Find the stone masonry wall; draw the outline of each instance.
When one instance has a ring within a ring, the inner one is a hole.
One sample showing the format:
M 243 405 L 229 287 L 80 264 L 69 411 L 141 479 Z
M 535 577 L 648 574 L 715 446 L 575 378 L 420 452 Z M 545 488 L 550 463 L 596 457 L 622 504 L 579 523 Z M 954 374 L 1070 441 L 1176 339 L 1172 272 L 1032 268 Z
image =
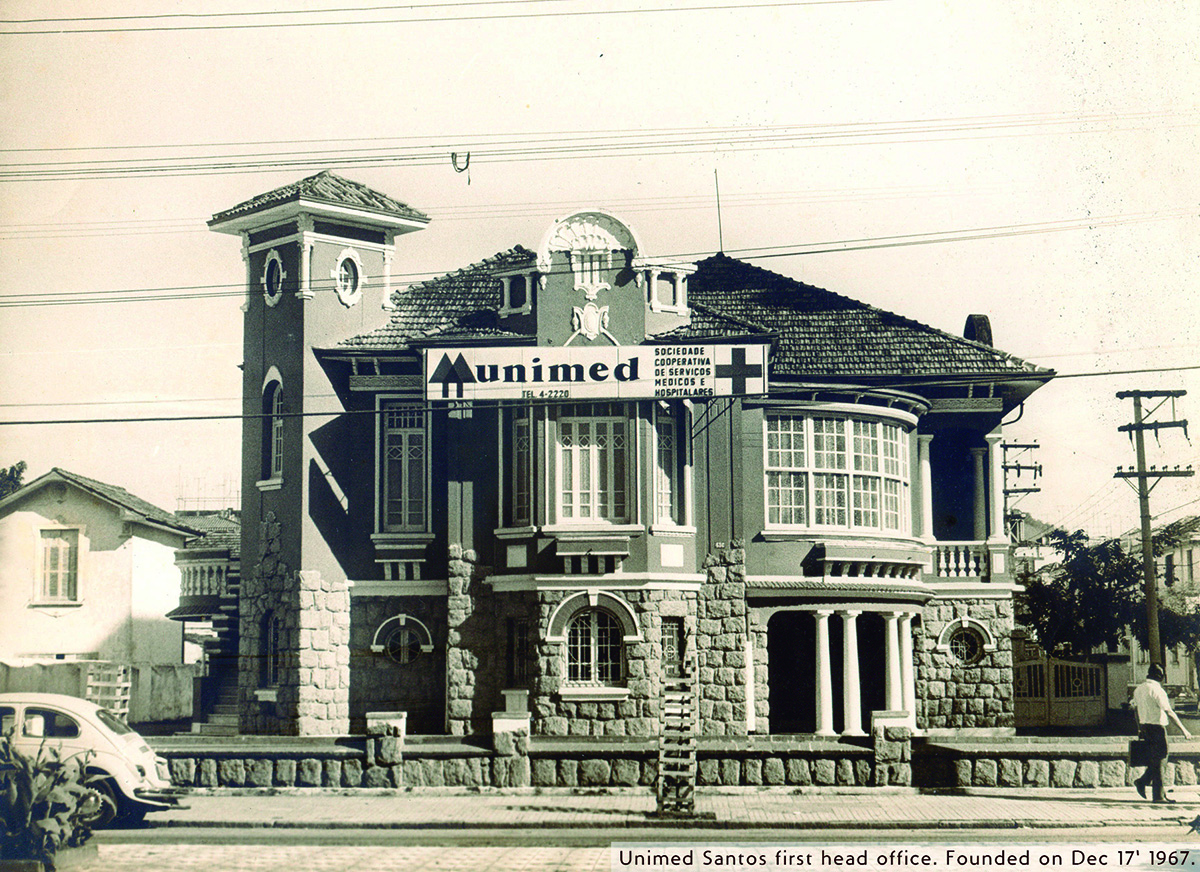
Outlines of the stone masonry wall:
M 702 648 L 703 640 L 695 631 L 697 604 L 695 595 L 679 591 L 637 590 L 612 592 L 628 601 L 637 616 L 642 641 L 626 643 L 624 651 L 627 697 L 616 702 L 563 700 L 559 694 L 565 675 L 564 643 L 546 641 L 545 635 L 551 616 L 560 603 L 575 592 L 567 591 L 539 591 L 535 673 L 532 683 L 530 705 L 533 716 L 532 731 L 535 736 L 604 736 L 648 738 L 658 735 L 663 689 L 662 646 L 661 642 L 662 618 L 666 616 L 683 618 L 690 644 Z
M 1013 624 L 1013 606 L 1011 598 L 995 599 L 972 598 L 955 600 L 933 599 L 924 607 L 920 627 L 914 632 L 914 655 L 916 670 L 917 724 L 924 729 L 949 728 L 1011 728 L 1014 724 L 1014 714 L 1011 635 Z M 938 641 L 948 626 L 962 618 L 969 618 L 985 626 L 995 641 L 995 650 L 985 651 L 981 660 L 973 664 L 960 664 L 948 651 L 938 650 Z
M 477 565 L 475 552 L 455 544 L 449 547 L 449 595 L 447 601 L 446 691 L 448 732 L 452 735 L 467 735 L 487 733 L 491 730 L 491 714 L 498 706 L 499 688 L 496 676 L 496 644 L 491 591 L 483 582 L 484 570 Z
M 314 571 L 299 571 L 296 576 L 298 602 L 296 637 L 296 731 L 300 736 L 341 735 L 349 734 L 349 686 L 350 592 L 344 580 L 326 578 Z
M 287 654 L 296 650 L 299 636 L 298 599 L 295 595 L 291 568 L 280 558 L 282 544 L 281 527 L 272 511 L 260 525 L 261 552 L 258 561 L 242 580 L 239 604 L 239 696 L 240 730 L 245 733 L 295 734 L 297 662 Z M 265 647 L 263 636 L 265 619 L 269 611 L 278 615 L 283 621 L 280 641 L 282 674 L 275 702 L 259 701 L 253 692 L 262 686 L 263 654 Z
M 699 596 L 696 640 L 699 666 L 700 730 L 703 736 L 746 735 L 746 703 L 745 656 L 747 636 L 747 613 L 745 591 L 745 552 L 740 540 L 732 540 L 727 549 L 709 554 L 705 560 L 706 577 Z M 756 686 L 767 687 L 766 662 L 755 664 Z

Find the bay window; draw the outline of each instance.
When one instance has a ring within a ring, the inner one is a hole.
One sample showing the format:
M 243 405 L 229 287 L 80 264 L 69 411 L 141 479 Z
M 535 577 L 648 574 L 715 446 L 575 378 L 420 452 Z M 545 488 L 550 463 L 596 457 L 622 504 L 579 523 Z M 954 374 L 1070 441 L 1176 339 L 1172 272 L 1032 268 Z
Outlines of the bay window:
M 559 410 L 557 449 L 557 520 L 562 523 L 624 523 L 630 521 L 629 484 L 632 422 L 622 403 L 565 405 Z
M 767 414 L 765 425 L 765 473 L 766 519 L 768 526 L 788 526 L 907 532 L 909 524 L 908 502 L 909 498 L 908 433 L 901 426 L 886 422 L 818 415 Z

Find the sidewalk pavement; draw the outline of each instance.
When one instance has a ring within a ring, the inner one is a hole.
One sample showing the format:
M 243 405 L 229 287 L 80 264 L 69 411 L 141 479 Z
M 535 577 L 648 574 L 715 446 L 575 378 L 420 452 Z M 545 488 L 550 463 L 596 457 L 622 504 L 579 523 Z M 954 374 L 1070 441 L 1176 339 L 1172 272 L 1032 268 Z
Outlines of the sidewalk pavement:
M 424 788 L 415 791 L 303 789 L 254 790 L 242 789 L 198 790 L 183 799 L 188 808 L 151 813 L 147 821 L 154 827 L 201 827 L 416 830 L 687 827 L 703 829 L 846 829 L 867 828 L 887 830 L 1181 826 L 1181 836 L 1200 812 L 1200 786 L 1177 787 L 1172 794 L 1176 804 L 1156 804 L 1140 799 L 1132 788 L 1090 789 L 1031 789 L 975 788 L 963 791 L 923 791 L 893 788 L 735 788 L 700 790 L 697 795 L 697 818 L 656 818 L 654 796 L 645 791 L 491 790 L 478 791 Z

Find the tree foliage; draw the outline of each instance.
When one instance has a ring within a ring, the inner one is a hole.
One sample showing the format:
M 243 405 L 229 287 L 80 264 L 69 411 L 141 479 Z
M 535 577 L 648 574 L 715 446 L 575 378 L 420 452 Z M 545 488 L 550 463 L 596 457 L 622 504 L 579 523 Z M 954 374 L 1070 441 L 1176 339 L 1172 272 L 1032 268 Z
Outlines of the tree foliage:
M 1081 656 L 1098 647 L 1115 647 L 1130 629 L 1143 647 L 1147 645 L 1146 610 L 1140 549 L 1127 551 L 1116 538 L 1092 543 L 1084 532 L 1055 530 L 1046 538 L 1061 556 L 1060 563 L 1035 572 L 1027 571 L 1017 577 L 1026 590 L 1019 601 L 1019 617 L 1031 630 L 1040 647 L 1052 656 Z M 1167 590 L 1159 602 L 1160 641 L 1168 648 L 1183 643 L 1190 651 L 1200 647 L 1200 613 L 1195 598 L 1176 588 Z M 1167 526 L 1155 535 L 1152 545 L 1156 557 L 1179 544 L 1185 531 Z
M 20 461 L 6 469 L 0 470 L 0 499 L 1 499 L 21 488 L 23 484 L 23 477 L 27 467 L 25 461 Z

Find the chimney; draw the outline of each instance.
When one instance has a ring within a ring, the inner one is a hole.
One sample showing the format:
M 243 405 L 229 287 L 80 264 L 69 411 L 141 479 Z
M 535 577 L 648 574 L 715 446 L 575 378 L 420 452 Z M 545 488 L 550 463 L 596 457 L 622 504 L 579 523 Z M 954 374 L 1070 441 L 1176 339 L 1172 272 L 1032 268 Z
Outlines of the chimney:
M 963 333 L 965 338 L 991 346 L 994 345 L 989 317 L 984 314 L 970 314 L 967 319 Z

